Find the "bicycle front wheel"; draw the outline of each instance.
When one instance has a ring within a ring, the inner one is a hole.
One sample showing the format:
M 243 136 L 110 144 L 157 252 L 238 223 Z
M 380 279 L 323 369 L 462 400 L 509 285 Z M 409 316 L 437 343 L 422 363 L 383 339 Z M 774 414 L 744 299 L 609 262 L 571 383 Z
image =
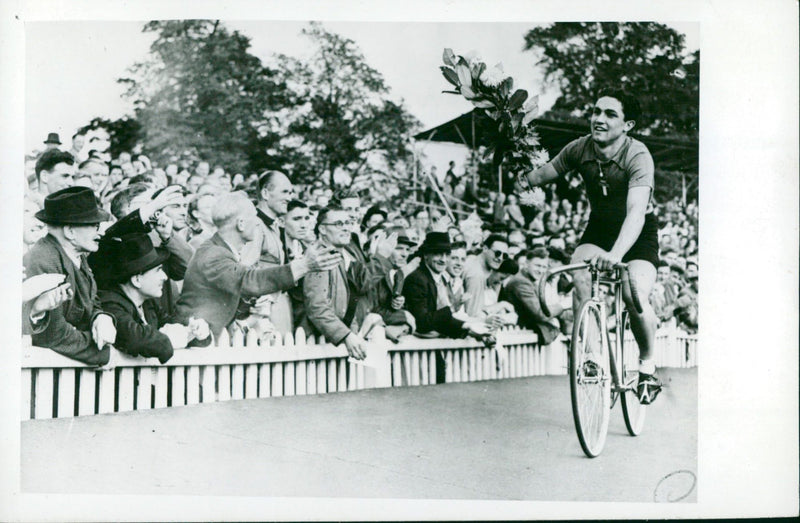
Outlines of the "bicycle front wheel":
M 574 422 L 580 444 L 587 457 L 595 457 L 600 454 L 605 444 L 610 416 L 611 400 L 611 371 L 607 340 L 602 329 L 601 310 L 597 303 L 588 300 L 582 307 L 578 318 L 574 325 L 572 342 L 570 352 L 570 382 L 571 398 Z
M 643 430 L 646 414 L 646 406 L 640 403 L 635 391 L 638 380 L 639 349 L 630 328 L 630 320 L 628 312 L 624 310 L 622 318 L 623 331 L 622 336 L 623 349 L 622 353 L 623 357 L 621 379 L 623 387 L 627 389 L 621 395 L 621 404 L 626 428 L 631 436 L 638 436 Z

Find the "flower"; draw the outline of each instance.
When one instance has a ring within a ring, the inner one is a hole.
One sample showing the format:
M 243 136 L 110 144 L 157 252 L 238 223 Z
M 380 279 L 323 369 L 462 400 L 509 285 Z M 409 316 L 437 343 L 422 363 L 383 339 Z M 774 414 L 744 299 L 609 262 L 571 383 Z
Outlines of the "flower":
M 462 57 L 467 61 L 470 66 L 472 66 L 482 61 L 476 50 L 471 50 Z
M 490 87 L 494 87 L 498 86 L 502 83 L 505 78 L 502 63 L 498 63 L 493 67 L 484 71 L 480 76 L 480 80 L 485 86 Z
M 535 187 L 531 189 L 521 192 L 519 196 L 520 204 L 524 206 L 543 208 L 546 200 L 544 191 L 540 187 Z

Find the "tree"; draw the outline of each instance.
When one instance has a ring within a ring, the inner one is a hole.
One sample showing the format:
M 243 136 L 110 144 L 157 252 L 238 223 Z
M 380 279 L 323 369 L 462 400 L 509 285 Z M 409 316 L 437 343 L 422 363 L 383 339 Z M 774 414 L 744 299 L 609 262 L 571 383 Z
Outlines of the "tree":
M 690 54 L 686 52 L 684 35 L 665 25 L 651 22 L 633 23 L 593 22 L 589 23 L 556 23 L 533 29 L 525 36 L 525 49 L 536 52 L 545 71 L 547 80 L 556 84 L 562 92 L 552 108 L 554 112 L 587 117 L 597 92 L 604 87 L 622 88 L 636 94 L 641 99 L 644 121 L 637 125 L 637 132 L 659 136 L 680 136 L 696 138 L 698 134 L 699 80 L 699 51 Z
M 389 90 L 380 73 L 369 65 L 355 42 L 325 30 L 319 23 L 312 23 L 301 32 L 313 42 L 314 54 L 305 62 L 283 55 L 276 56 L 277 78 L 291 91 L 289 109 L 279 108 L 267 111 L 261 131 L 262 136 L 282 136 L 268 151 L 273 160 L 283 162 L 296 181 L 307 182 L 326 176 L 330 187 L 345 184 L 351 186 L 368 185 L 392 179 L 398 167 L 411 157 L 409 136 L 419 124 L 403 105 L 390 99 Z
M 108 133 L 110 145 L 108 151 L 112 157 L 117 157 L 122 152 L 131 152 L 140 141 L 142 132 L 141 124 L 135 119 L 127 116 L 113 121 L 100 117 L 95 117 L 89 123 L 78 130 L 79 133 L 84 134 L 92 130 L 101 129 Z
M 230 32 L 219 21 L 201 20 L 181 20 L 177 21 L 153 21 L 145 24 L 143 31 L 158 34 L 151 46 L 149 59 L 133 65 L 130 69 L 131 76 L 118 81 L 128 86 L 126 96 L 133 100 L 136 119 L 142 127 L 143 151 L 153 159 L 167 162 L 169 157 L 187 155 L 219 163 L 232 172 L 248 172 L 256 163 L 263 163 L 264 147 L 275 138 L 260 134 L 257 130 L 265 108 L 282 106 L 287 101 L 285 87 L 275 80 L 275 71 L 263 66 L 259 58 L 249 53 L 250 39 L 236 31 Z

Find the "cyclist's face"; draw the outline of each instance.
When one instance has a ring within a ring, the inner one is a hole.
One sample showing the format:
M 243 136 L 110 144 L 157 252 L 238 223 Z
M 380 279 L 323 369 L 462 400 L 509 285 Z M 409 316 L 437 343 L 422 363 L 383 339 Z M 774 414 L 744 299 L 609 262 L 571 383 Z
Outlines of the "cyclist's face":
M 632 129 L 636 122 L 630 120 L 626 121 L 622 106 L 619 100 L 609 97 L 602 97 L 596 103 L 590 119 L 590 125 L 593 140 L 601 144 L 610 144 Z
M 539 258 L 532 258 L 527 264 L 529 274 L 536 280 L 540 279 L 546 272 L 548 270 L 549 264 L 547 259 Z

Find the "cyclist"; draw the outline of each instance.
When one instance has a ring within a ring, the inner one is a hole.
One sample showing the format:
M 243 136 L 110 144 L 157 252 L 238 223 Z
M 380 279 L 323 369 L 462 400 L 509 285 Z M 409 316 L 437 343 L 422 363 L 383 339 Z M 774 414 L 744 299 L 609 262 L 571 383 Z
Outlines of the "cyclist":
M 637 395 L 641 404 L 650 404 L 661 389 L 652 357 L 657 319 L 647 299 L 655 281 L 658 262 L 657 220 L 652 211 L 651 201 L 654 183 L 654 166 L 652 156 L 644 144 L 628 136 L 640 117 L 640 106 L 636 98 L 620 90 L 600 92 L 591 114 L 590 133 L 567 144 L 554 159 L 542 167 L 518 176 L 517 191 L 526 191 L 526 185 L 537 186 L 551 182 L 571 171 L 577 171 L 583 178 L 591 210 L 589 222 L 572 257 L 572 264 L 589 261 L 601 269 L 608 269 L 620 261 L 628 263 L 629 273 L 642 300 L 643 313 L 637 313 L 631 302 L 630 288 L 625 284 L 623 294 L 631 320 L 631 329 L 640 349 L 640 360 Z M 576 319 L 581 305 L 590 295 L 591 280 L 587 270 L 576 273 L 573 308 Z

